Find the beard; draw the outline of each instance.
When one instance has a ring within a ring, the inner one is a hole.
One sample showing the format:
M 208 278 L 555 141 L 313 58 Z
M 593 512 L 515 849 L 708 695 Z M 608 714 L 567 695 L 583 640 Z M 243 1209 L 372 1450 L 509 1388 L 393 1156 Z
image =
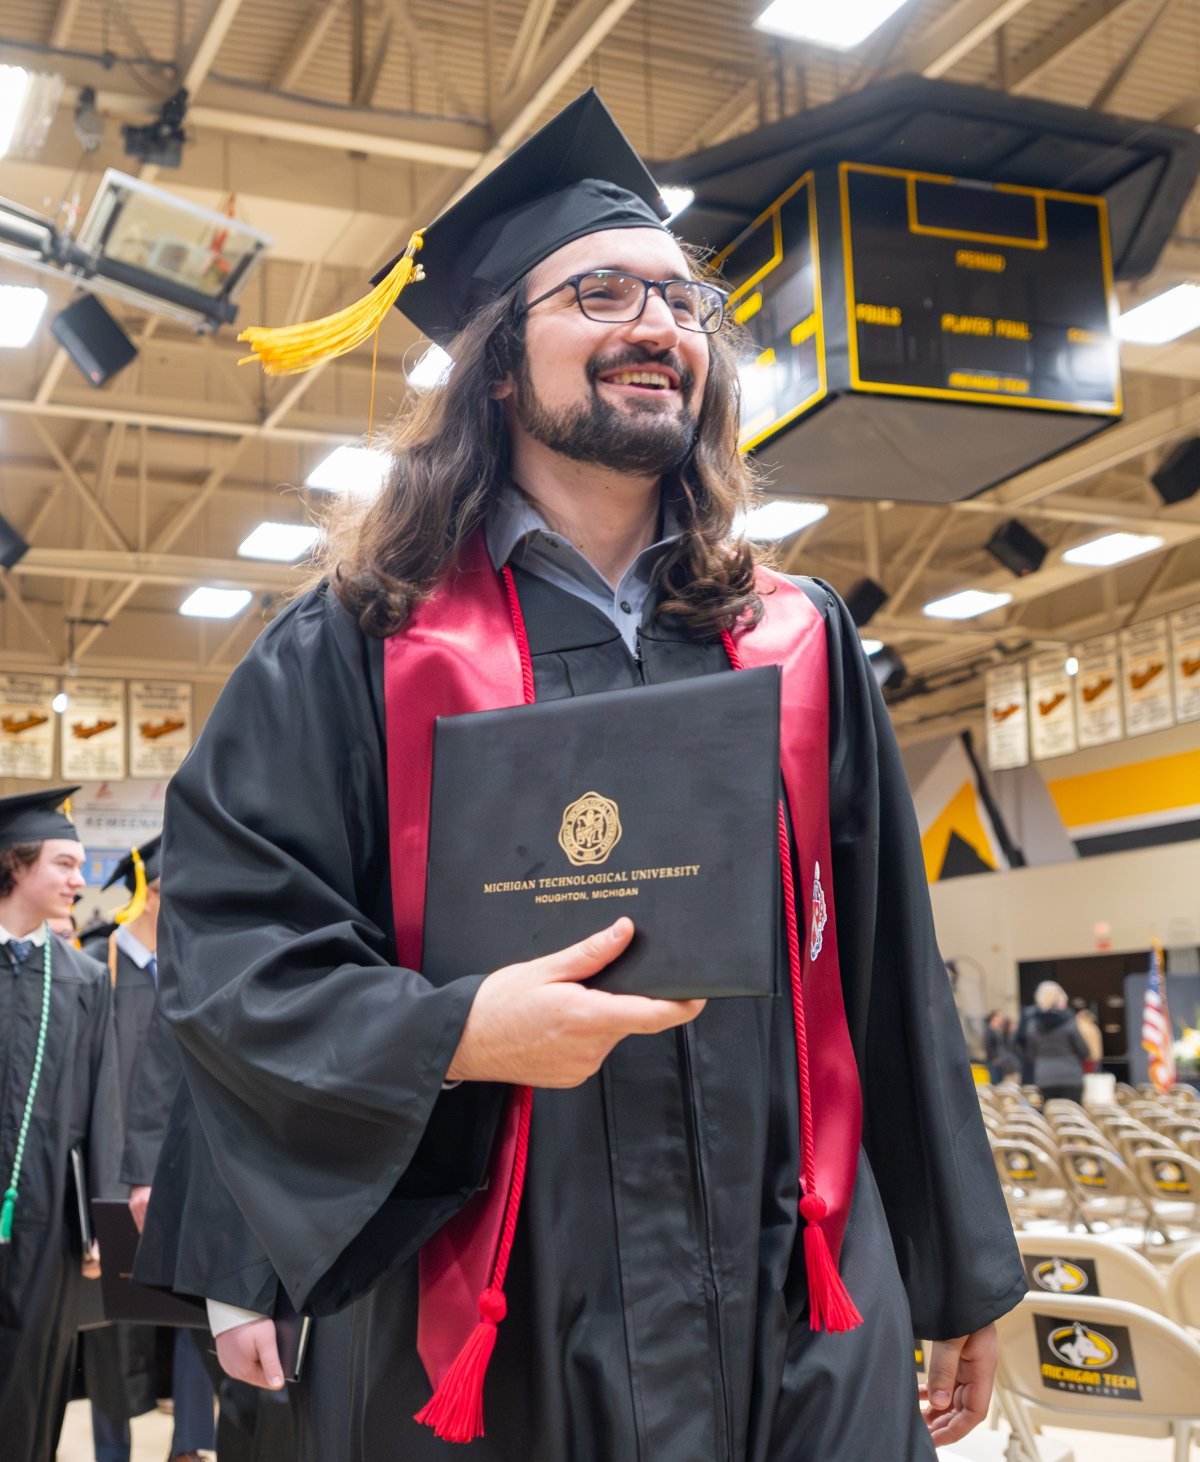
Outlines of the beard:
M 667 357 L 627 352 L 616 358 L 594 358 L 587 366 L 590 395 L 588 402 L 554 411 L 538 397 L 525 356 L 516 373 L 514 399 L 521 422 L 534 439 L 571 460 L 636 474 L 660 476 L 678 467 L 694 448 L 699 425 L 690 404 L 695 375 L 672 356 L 668 362 L 679 377 L 681 404 L 677 410 L 666 409 L 652 400 L 631 400 L 626 408 L 600 396 L 596 383 L 602 374 L 621 368 L 636 369 L 653 362 L 668 363 Z

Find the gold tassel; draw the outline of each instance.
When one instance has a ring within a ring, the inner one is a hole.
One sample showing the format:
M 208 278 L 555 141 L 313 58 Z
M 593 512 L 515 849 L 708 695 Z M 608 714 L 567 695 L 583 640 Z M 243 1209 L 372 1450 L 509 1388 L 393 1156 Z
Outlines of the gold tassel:
M 280 327 L 249 326 L 236 337 L 250 345 L 252 353 L 240 360 L 241 364 L 257 359 L 266 373 L 274 375 L 301 373 L 324 361 L 347 353 L 376 331 L 406 284 L 424 279 L 424 270 L 415 261 L 415 256 L 422 246 L 424 229 L 412 233 L 405 252 L 390 271 L 368 295 L 337 312 L 318 320 Z
M 135 889 L 129 902 L 114 912 L 112 916 L 115 923 L 121 925 L 135 921 L 145 911 L 148 889 L 144 864 L 138 850 L 133 848 L 131 854 L 135 875 Z

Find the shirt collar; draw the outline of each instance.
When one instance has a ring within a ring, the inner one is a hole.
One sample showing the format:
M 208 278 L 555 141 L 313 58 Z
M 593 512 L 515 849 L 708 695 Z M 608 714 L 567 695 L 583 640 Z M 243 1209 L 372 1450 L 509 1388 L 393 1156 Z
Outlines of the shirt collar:
M 33 931 L 22 937 L 35 947 L 40 947 L 45 944 L 46 932 L 46 925 L 43 921 Z M 7 944 L 18 938 L 0 924 L 0 944 Z
M 116 933 L 116 946 L 133 961 L 139 969 L 144 969 L 155 956 L 131 931 L 127 925 L 120 925 Z
M 541 535 L 552 535 L 553 531 L 533 502 L 510 483 L 503 487 L 493 498 L 485 523 L 485 538 L 493 566 L 498 570 L 511 559 L 518 548 Z M 683 536 L 684 530 L 674 501 L 664 498 L 662 531 L 658 539 L 639 554 L 637 562 L 659 556 L 663 550 Z

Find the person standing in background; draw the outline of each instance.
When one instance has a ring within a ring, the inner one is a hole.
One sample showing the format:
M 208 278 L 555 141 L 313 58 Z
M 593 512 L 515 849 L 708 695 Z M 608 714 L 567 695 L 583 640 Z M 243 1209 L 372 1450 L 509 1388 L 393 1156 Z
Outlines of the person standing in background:
M 1066 991 L 1056 982 L 1044 981 L 1036 988 L 1034 1000 L 1035 1009 L 1027 1024 L 1026 1042 L 1033 1069 L 1033 1080 L 1042 1092 L 1043 1100 L 1062 1099 L 1082 1103 L 1084 1061 L 1088 1055 L 1088 1047 L 1077 1025 L 1075 1014 L 1069 1007 Z
M 99 1275 L 98 1253 L 84 1254 L 71 1181 L 74 1149 L 78 1152 L 90 1196 L 109 1196 L 117 1183 L 120 1097 L 109 978 L 103 967 L 48 931 L 48 920 L 69 916 L 74 896 L 83 886 L 83 850 L 69 817 L 59 809 L 76 787 L 0 798 L 0 1179 L 4 1190 L 0 1210 L 0 1453 L 7 1462 L 52 1462 L 68 1397 L 82 1279 Z

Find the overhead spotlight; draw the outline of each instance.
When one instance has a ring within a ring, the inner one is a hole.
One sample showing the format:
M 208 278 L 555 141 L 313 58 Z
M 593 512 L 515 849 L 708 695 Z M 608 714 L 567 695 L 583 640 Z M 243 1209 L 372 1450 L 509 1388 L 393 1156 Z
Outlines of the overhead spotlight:
M 1017 520 L 1013 519 L 1002 523 L 995 531 L 985 546 L 986 551 L 1018 577 L 1024 577 L 1037 571 L 1041 567 L 1049 547 L 1034 533 Z
M 92 87 L 85 87 L 80 90 L 74 113 L 74 127 L 78 140 L 87 152 L 92 152 L 98 148 L 103 138 L 104 124 L 96 105 L 96 93 Z
M 137 357 L 137 348 L 118 323 L 94 295 L 83 294 L 51 321 L 51 332 L 92 386 L 98 388 Z
M 872 617 L 887 601 L 889 597 L 888 592 L 873 579 L 867 577 L 857 581 L 849 590 L 845 597 L 845 602 L 856 627 L 860 629 L 867 625 Z
M 881 690 L 886 691 L 898 689 L 907 678 L 907 669 L 899 653 L 885 643 L 879 651 L 869 657 L 870 667 Z
M 1200 437 L 1191 437 L 1179 443 L 1169 454 L 1151 476 L 1151 481 L 1160 497 L 1167 503 L 1176 503 L 1189 499 L 1200 490 Z
M 21 560 L 28 551 L 29 545 L 20 533 L 4 517 L 0 516 L 0 564 L 6 569 L 11 569 Z
M 666 222 L 671 222 L 681 214 L 694 202 L 695 196 L 694 190 L 684 185 L 665 185 L 660 190 L 660 197 L 670 211 Z
M 156 121 L 142 125 L 124 124 L 121 129 L 126 155 L 148 164 L 161 167 L 176 168 L 180 166 L 183 146 L 187 139 L 182 125 L 186 116 L 188 101 L 187 89 L 181 89 L 164 103 Z

